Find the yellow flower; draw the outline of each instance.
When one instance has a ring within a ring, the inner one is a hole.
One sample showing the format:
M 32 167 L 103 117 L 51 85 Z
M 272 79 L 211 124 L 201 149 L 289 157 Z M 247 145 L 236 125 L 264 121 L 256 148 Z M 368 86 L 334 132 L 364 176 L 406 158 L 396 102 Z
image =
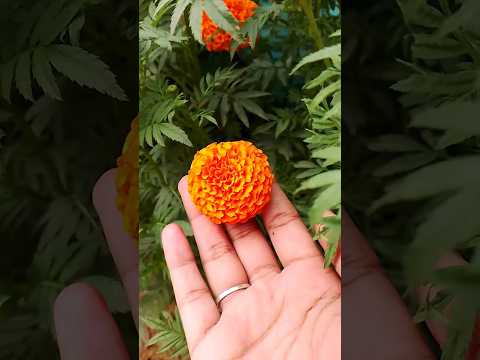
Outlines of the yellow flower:
M 122 215 L 123 219 L 124 228 L 134 239 L 138 239 L 139 220 L 138 215 L 139 203 L 138 180 L 139 162 L 138 164 L 139 150 L 139 133 L 138 116 L 132 122 L 130 131 L 126 139 L 121 156 L 117 160 L 117 174 L 116 178 L 117 198 L 117 206 Z
M 250 219 L 260 212 L 270 199 L 273 177 L 267 156 L 263 152 L 248 141 L 237 141 L 233 142 L 214 143 L 199 151 L 195 156 L 188 174 L 188 190 L 193 202 L 200 211 L 215 223 L 243 223 Z

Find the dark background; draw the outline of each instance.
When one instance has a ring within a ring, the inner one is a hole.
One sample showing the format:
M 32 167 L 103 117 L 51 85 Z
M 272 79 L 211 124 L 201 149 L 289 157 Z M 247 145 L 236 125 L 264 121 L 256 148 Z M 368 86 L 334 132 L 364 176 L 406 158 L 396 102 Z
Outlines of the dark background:
M 138 2 L 131 0 L 57 0 L 22 1 L 2 1 L 0 5 L 0 64 L 1 68 L 0 117 L 0 359 L 58 359 L 52 316 L 52 305 L 57 295 L 66 285 L 81 280 L 92 284 L 103 294 L 120 327 L 133 358 L 138 357 L 138 336 L 127 305 L 91 199 L 93 185 L 103 172 L 115 166 L 131 121 L 138 113 Z

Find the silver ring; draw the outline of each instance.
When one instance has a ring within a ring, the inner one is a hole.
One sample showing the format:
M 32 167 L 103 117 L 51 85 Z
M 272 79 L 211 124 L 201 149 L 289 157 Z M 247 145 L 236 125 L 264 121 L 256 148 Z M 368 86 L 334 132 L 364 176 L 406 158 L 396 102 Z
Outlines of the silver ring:
M 251 285 L 247 283 L 243 283 L 232 287 L 226 290 L 219 294 L 215 301 L 216 301 L 217 306 L 219 306 L 221 301 L 228 296 L 233 293 L 237 291 L 245 289 L 249 287 Z

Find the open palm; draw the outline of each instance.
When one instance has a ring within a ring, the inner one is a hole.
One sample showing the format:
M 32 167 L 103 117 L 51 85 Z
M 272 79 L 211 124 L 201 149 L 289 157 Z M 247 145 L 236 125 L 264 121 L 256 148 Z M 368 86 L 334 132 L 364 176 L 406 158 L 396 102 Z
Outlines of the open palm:
M 209 287 L 202 278 L 187 240 L 178 225 L 173 224 L 166 227 L 162 235 L 163 245 L 192 359 L 340 359 L 340 295 L 341 289 L 340 272 L 323 268 L 323 257 L 294 208 L 278 185 L 274 185 L 271 201 L 261 214 L 270 237 L 273 249 L 264 237 L 254 220 L 241 224 L 222 226 L 216 225 L 200 214 L 190 200 L 184 178 L 178 186 L 192 226 Z M 223 291 L 241 283 L 251 283 L 248 289 L 235 292 L 221 301 L 221 312 L 213 299 Z

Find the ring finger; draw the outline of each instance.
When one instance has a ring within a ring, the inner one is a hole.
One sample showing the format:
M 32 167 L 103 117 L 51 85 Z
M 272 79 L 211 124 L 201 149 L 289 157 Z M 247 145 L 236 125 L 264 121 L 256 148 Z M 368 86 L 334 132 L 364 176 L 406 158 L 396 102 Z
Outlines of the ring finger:
M 215 298 L 227 289 L 244 283 L 248 283 L 248 278 L 244 268 L 231 242 L 222 227 L 213 223 L 200 213 L 191 200 L 187 187 L 187 180 L 185 176 L 179 183 L 179 191 L 188 217 L 192 227 L 202 263 L 209 284 Z M 221 303 L 224 309 L 233 299 L 241 294 L 241 291 L 237 291 L 225 298 Z

